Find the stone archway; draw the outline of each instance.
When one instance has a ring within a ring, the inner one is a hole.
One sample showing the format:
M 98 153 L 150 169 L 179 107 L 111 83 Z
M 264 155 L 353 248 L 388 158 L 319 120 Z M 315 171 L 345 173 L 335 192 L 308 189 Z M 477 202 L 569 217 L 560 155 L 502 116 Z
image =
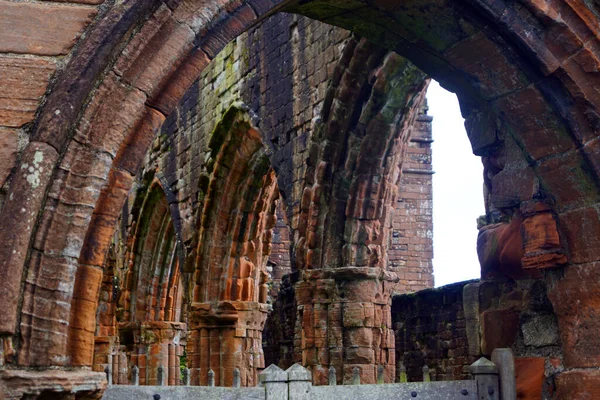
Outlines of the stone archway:
M 97 317 L 98 324 L 94 339 L 94 370 L 104 371 L 109 364 L 113 374 L 113 383 L 130 383 L 129 368 L 136 365 L 139 369 L 139 384 L 156 384 L 159 365 L 165 368 L 167 382 L 172 385 L 179 382 L 179 359 L 184 351 L 186 324 L 182 322 L 185 286 L 180 264 L 182 247 L 180 232 L 176 232 L 176 227 L 163 185 L 159 179 L 155 179 L 137 189 L 130 213 L 129 207 L 124 207 L 120 220 L 123 227 L 115 236 L 104 270 L 100 292 Z
M 258 382 L 258 372 L 265 367 L 262 349 L 262 333 L 267 315 L 267 283 L 269 276 L 266 268 L 270 250 L 271 233 L 276 221 L 275 210 L 279 196 L 276 179 L 259 132 L 252 122 L 248 113 L 241 105 L 233 105 L 225 113 L 212 132 L 210 143 L 210 159 L 207 170 L 200 178 L 200 203 L 198 207 L 197 233 L 194 266 L 194 284 L 192 301 L 190 307 L 188 353 L 192 384 L 207 385 L 209 370 L 213 370 L 216 384 L 222 386 L 232 386 L 235 368 L 239 370 L 242 386 L 255 386 Z
M 561 328 L 566 360 L 565 386 L 574 376 L 589 375 L 598 380 L 594 372 L 576 369 L 598 365 L 600 354 L 595 351 L 597 305 L 596 264 L 598 260 L 598 151 L 598 13 L 594 6 L 576 2 L 495 2 L 475 1 L 467 3 L 450 1 L 391 4 L 384 2 L 354 2 L 339 8 L 316 2 L 295 4 L 256 1 L 239 4 L 217 4 L 203 12 L 191 2 L 162 4 L 134 2 L 123 3 L 103 13 L 89 30 L 54 83 L 11 178 L 1 213 L 6 226 L 0 232 L 3 283 L 0 299 L 8 307 L 0 328 L 9 349 L 15 344 L 19 366 L 91 365 L 91 354 L 68 350 L 67 341 L 89 347 L 90 336 L 83 327 L 93 320 L 94 310 L 83 300 L 98 292 L 103 260 L 121 206 L 144 153 L 164 119 L 211 57 L 226 43 L 254 21 L 281 6 L 349 28 L 404 55 L 459 94 L 474 151 L 491 159 L 491 165 L 505 142 L 514 142 L 514 158 L 493 167 L 504 172 L 493 175 L 491 194 L 504 195 L 502 182 L 533 175 L 545 197 L 551 198 L 549 214 L 558 223 L 561 246 L 569 257 L 567 267 L 545 273 Z M 527 193 L 528 181 L 517 192 L 519 203 L 531 200 L 539 193 Z M 45 277 L 49 272 L 66 277 L 60 291 Z M 54 322 L 45 318 L 42 303 L 52 305 Z M 69 53 L 71 36 L 64 46 L 50 55 Z M 3 51 L 31 52 L 4 44 Z M 3 133 L 17 134 L 17 129 L 10 125 Z M 13 4 L 9 7 L 44 7 Z M 47 340 L 38 340 L 42 331 Z

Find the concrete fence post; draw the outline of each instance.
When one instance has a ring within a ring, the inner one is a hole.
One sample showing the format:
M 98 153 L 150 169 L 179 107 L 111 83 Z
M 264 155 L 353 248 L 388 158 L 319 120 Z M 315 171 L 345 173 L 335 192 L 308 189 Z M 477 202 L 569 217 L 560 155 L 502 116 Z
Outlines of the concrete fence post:
M 110 363 L 105 367 L 105 371 L 107 378 L 108 384 L 109 386 L 113 384 L 113 379 L 112 364 Z
M 498 367 L 499 377 L 500 400 L 517 400 L 516 391 L 516 378 L 513 350 L 509 348 L 498 348 L 492 351 L 492 362 Z
M 431 380 L 430 374 L 430 370 L 428 366 L 426 365 L 422 367 L 423 378 L 423 382 L 430 382 Z
M 118 358 L 119 358 L 119 362 L 118 381 L 120 384 L 126 384 L 128 383 L 128 379 L 127 375 L 128 371 L 128 362 L 126 354 L 124 352 L 120 352 Z
M 157 371 L 157 385 L 160 386 L 165 386 L 166 384 L 166 373 L 165 368 L 162 364 L 158 366 Z
M 208 386 L 211 387 L 215 387 L 215 374 L 213 370 L 211 368 L 208 372 Z
M 431 382 L 431 376 L 429 373 L 429 367 L 426 365 L 424 365 L 423 368 L 423 382 Z
M 385 383 L 384 380 L 384 366 L 382 365 L 378 365 L 377 370 L 377 382 L 378 384 L 382 384 Z
M 259 378 L 261 385 L 265 387 L 265 400 L 288 400 L 288 374 L 280 368 L 273 364 L 272 364 L 261 372 Z
M 328 382 L 329 386 L 335 386 L 337 385 L 337 381 L 336 370 L 332 365 L 329 369 L 328 374 Z
M 359 367 L 354 367 L 352 377 L 351 384 L 354 385 L 359 385 L 361 384 L 360 379 L 360 371 Z
M 399 369 L 399 382 L 402 383 L 406 383 L 408 382 L 407 377 L 406 368 L 403 363 L 401 363 Z
M 237 368 L 235 368 L 233 374 L 233 385 L 231 385 L 235 388 L 237 388 L 241 387 L 241 377 L 240 370 Z
M 308 370 L 298 363 L 296 363 L 286 370 L 288 381 L 288 400 L 311 400 L 312 384 L 311 374 Z
M 185 368 L 183 371 L 183 385 L 186 386 L 190 386 L 190 379 L 191 381 L 190 374 L 190 370 L 189 368 Z
M 131 384 L 135 386 L 138 386 L 139 384 L 139 370 L 138 366 L 134 365 L 132 368 L 131 375 Z
M 498 368 L 495 364 L 483 357 L 482 357 L 470 366 L 470 370 L 476 381 L 478 395 L 477 400 L 499 400 Z

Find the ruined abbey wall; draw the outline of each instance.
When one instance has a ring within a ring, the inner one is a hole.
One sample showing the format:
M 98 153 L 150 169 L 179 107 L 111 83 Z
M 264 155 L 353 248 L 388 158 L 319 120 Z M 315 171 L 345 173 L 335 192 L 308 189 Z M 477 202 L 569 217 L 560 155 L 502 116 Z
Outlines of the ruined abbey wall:
M 143 163 L 166 119 L 177 120 L 172 114 L 211 60 L 233 39 L 278 11 L 292 12 L 345 28 L 366 38 L 352 41 L 333 74 L 308 152 L 302 193 L 293 192 L 294 175 L 268 170 L 261 154 L 263 136 L 243 109 L 232 110 L 233 125 L 220 124 L 208 164 L 215 176 L 228 176 L 227 155 L 235 156 L 235 167 L 252 166 L 254 178 L 223 187 L 201 179 L 215 193 L 231 190 L 256 201 L 218 204 L 208 195 L 208 209 L 233 211 L 240 204 L 244 216 L 232 220 L 232 232 L 244 232 L 236 240 L 216 228 L 219 212 L 199 221 L 198 238 L 227 238 L 228 247 L 195 254 L 197 264 L 229 251 L 234 260 L 209 274 L 187 271 L 203 285 L 222 272 L 239 271 L 208 290 L 209 285 L 188 294 L 199 297 L 220 293 L 233 296 L 269 298 L 262 267 L 270 238 L 253 236 L 259 227 L 276 223 L 264 199 L 273 199 L 275 177 L 281 192 L 302 195 L 297 207 L 286 207 L 294 233 L 291 261 L 298 265 L 298 281 L 293 285 L 296 316 L 304 328 L 293 344 L 320 383 L 325 380 L 317 366 L 336 366 L 340 379 L 347 379 L 349 370 L 358 366 L 365 381 L 373 378 L 374 366 L 383 361 L 387 379 L 395 366 L 389 302 L 399 277 L 389 271 L 388 226 L 394 225 L 387 204 L 394 204 L 400 160 L 385 157 L 408 143 L 407 128 L 416 119 L 426 76 L 404 60 L 387 54 L 392 49 L 458 95 L 473 152 L 484 159 L 487 215 L 481 220 L 478 248 L 484 280 L 543 281 L 558 324 L 562 353 L 555 381 L 557 399 L 598 397 L 600 356 L 599 329 L 600 168 L 598 164 L 600 123 L 598 5 L 589 1 L 420 0 L 404 2 L 253 0 L 167 0 L 103 2 L 99 0 L 74 0 L 61 3 L 0 1 L 0 220 L 0 302 L 4 306 L 0 327 L 0 388 L 7 398 L 99 395 L 107 383 L 103 373 L 90 371 L 94 358 L 94 340 L 98 306 L 112 313 L 106 302 L 111 271 L 105 269 L 121 213 Z M 149 287 L 161 294 L 132 315 L 166 316 L 180 294 L 164 290 L 160 267 Z M 244 309 L 200 307 L 193 312 L 198 321 L 230 320 L 265 314 L 257 303 Z M 163 244 L 156 256 L 132 252 L 148 262 L 170 255 L 178 224 L 186 215 L 173 216 L 173 230 L 167 222 L 156 239 Z M 280 138 L 281 146 L 267 137 L 267 158 L 285 164 L 290 156 L 287 138 Z M 131 289 L 122 297 L 137 305 L 139 291 Z M 170 359 L 174 352 L 157 345 L 155 352 Z M 162 200 L 155 207 L 156 215 L 165 215 Z M 140 243 L 154 240 L 141 229 Z M 155 324 L 157 337 L 169 337 L 161 327 Z M 278 121 L 277 109 L 265 116 Z M 286 100 L 277 90 L 273 102 Z M 281 51 L 269 54 L 281 61 Z M 211 343 L 211 333 L 199 339 Z
M 548 298 L 546 286 L 538 280 L 476 280 L 452 284 L 439 288 L 424 290 L 418 293 L 397 296 L 393 299 L 392 316 L 396 336 L 397 372 L 405 371 L 409 381 L 422 381 L 423 367 L 427 365 L 432 380 L 458 380 L 469 379 L 469 365 L 482 356 L 489 357 L 495 348 L 512 348 L 515 356 L 517 391 L 518 398 L 552 398 L 556 390 L 556 378 L 563 369 L 563 355 L 556 317 L 552 306 Z
M 206 384 L 208 369 L 214 369 L 217 384 L 230 384 L 233 368 L 240 368 L 243 385 L 256 385 L 256 373 L 268 363 L 286 364 L 302 360 L 303 327 L 297 318 L 297 304 L 293 298 L 298 278 L 293 256 L 310 143 L 321 118 L 326 94 L 338 66 L 353 40 L 347 31 L 301 17 L 279 14 L 227 45 L 205 70 L 161 128 L 146 157 L 120 222 L 126 228 L 118 231 L 114 242 L 116 270 L 107 264 L 101 298 L 114 299 L 99 305 L 94 370 L 102 371 L 111 364 L 116 382 L 128 380 L 116 371 L 124 363 L 141 366 L 142 384 L 154 384 L 158 365 L 169 366 L 169 382 L 179 382 L 176 366 L 184 362 L 190 367 L 192 384 Z M 404 293 L 432 286 L 431 119 L 423 105 L 421 113 L 406 130 L 411 139 L 397 149 L 403 172 L 398 193 L 387 199 L 390 215 L 385 236 L 390 251 L 383 261 L 398 280 L 393 292 Z M 250 356 L 235 356 L 238 345 Z M 233 311 L 237 323 L 224 322 Z M 139 290 L 149 287 L 153 294 L 149 296 Z

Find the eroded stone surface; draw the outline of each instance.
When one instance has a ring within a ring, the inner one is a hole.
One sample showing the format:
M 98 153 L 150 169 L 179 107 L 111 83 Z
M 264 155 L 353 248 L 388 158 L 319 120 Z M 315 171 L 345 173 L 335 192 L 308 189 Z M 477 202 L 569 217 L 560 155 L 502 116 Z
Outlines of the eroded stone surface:
M 102 393 L 106 387 L 105 374 L 87 371 L 44 371 L 2 370 L 0 373 L 1 384 L 0 385 L 0 393 L 4 399 L 21 399 L 25 397 L 51 396 L 57 399 L 67 399 L 75 397 L 83 397 L 91 399 L 100 399 Z
M 33 4 L 29 3 L 18 3 L 3 1 L 0 4 L 0 52 L 33 54 L 38 55 L 62 55 L 67 54 L 97 12 L 95 8 L 55 5 L 48 3 Z
M 20 58 L 14 57 L 0 57 L 0 125 L 14 127 L 20 127 L 26 123 L 31 122 L 39 105 L 41 97 L 45 93 L 49 78 L 54 73 L 56 66 L 54 62 L 43 59 Z

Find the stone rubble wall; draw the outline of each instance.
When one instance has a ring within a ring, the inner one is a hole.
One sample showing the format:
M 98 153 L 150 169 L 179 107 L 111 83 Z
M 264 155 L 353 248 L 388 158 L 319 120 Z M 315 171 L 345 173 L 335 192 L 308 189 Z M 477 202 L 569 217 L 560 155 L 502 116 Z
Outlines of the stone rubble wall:
M 476 280 L 447 285 L 439 288 L 424 290 L 418 293 L 401 295 L 393 298 L 392 317 L 396 339 L 397 370 L 405 366 L 409 381 L 421 381 L 422 367 L 428 365 L 432 380 L 462 380 L 470 377 L 469 365 L 482 356 L 489 357 L 495 348 L 512 348 L 516 359 L 517 393 L 524 398 L 551 398 L 554 392 L 556 374 L 562 372 L 563 357 L 556 316 L 547 296 L 544 282 L 533 280 Z

